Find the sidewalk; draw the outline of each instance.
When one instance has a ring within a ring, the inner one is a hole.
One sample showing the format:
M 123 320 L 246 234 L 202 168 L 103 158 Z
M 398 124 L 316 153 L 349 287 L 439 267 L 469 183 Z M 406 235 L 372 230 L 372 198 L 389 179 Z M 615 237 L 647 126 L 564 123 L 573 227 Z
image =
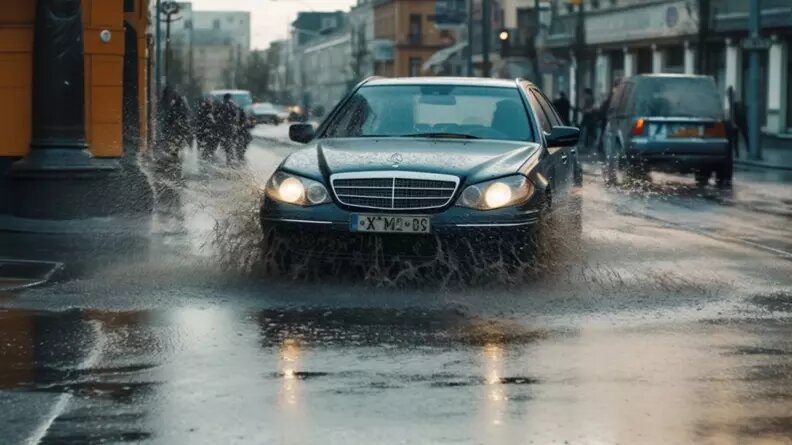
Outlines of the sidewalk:
M 734 163 L 738 165 L 787 170 L 792 171 L 792 139 L 788 140 L 782 140 L 763 136 L 762 160 L 752 160 L 748 159 L 747 150 L 742 140 L 740 141 L 739 156 L 734 158 Z

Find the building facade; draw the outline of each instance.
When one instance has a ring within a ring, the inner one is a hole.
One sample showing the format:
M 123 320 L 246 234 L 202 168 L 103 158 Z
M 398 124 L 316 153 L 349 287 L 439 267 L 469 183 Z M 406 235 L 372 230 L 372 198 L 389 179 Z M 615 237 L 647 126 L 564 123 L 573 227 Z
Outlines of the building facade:
M 705 3 L 682 0 L 618 0 L 614 1 L 584 2 L 581 10 L 565 1 L 556 1 L 553 5 L 553 16 L 544 47 L 558 62 L 555 69 L 549 76 L 547 93 L 554 95 L 561 91 L 569 91 L 573 104 L 584 87 L 592 88 L 598 100 L 605 99 L 614 81 L 620 78 L 643 73 L 676 73 L 705 74 L 713 76 L 724 96 L 729 87 L 733 88 L 737 100 L 745 100 L 749 52 L 740 46 L 748 34 L 748 2 L 743 0 L 711 0 L 709 12 L 698 8 Z M 792 117 L 789 112 L 792 100 L 789 86 L 792 67 L 789 51 L 792 44 L 792 2 L 785 0 L 763 0 L 762 5 L 762 36 L 769 40 L 769 49 L 761 53 L 762 91 L 757 99 L 761 111 L 763 131 L 770 137 L 786 138 L 792 135 Z
M 377 43 L 386 47 L 389 43 L 392 48 L 392 58 L 379 57 L 375 62 L 375 74 L 386 76 L 415 76 L 431 74 L 423 65 L 438 51 L 453 46 L 456 42 L 456 37 L 450 30 L 437 28 L 433 20 L 436 9 L 435 2 L 418 0 L 390 0 L 375 2 L 374 9 L 374 36 Z

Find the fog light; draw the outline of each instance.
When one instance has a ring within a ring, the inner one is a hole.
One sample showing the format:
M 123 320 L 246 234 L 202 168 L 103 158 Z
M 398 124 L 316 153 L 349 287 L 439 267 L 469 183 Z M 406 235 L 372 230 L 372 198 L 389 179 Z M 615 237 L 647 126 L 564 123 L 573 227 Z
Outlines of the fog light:
M 302 199 L 305 189 L 301 181 L 293 177 L 288 177 L 282 181 L 278 188 L 278 195 L 282 201 L 289 203 L 297 203 Z
M 485 202 L 489 208 L 498 208 L 503 206 L 510 202 L 512 198 L 512 194 L 511 189 L 508 185 L 501 182 L 496 182 L 488 187 L 484 196 Z
M 307 199 L 313 204 L 319 204 L 325 202 L 328 196 L 325 187 L 319 184 L 313 184 L 308 187 L 307 192 Z

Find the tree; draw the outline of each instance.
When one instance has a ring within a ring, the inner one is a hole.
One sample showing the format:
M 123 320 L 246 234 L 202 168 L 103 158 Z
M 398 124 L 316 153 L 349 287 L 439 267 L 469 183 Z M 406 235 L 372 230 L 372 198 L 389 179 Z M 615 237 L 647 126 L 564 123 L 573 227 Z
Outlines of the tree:
M 268 97 L 268 85 L 269 77 L 268 62 L 264 56 L 264 52 L 260 50 L 254 50 L 249 55 L 245 63 L 241 68 L 240 73 L 240 87 L 250 91 L 255 98 L 260 99 Z
M 352 63 L 351 67 L 352 81 L 356 83 L 361 80 L 365 75 L 365 67 L 369 57 L 368 44 L 366 34 L 366 24 L 359 24 L 353 28 L 351 39 L 352 47 L 351 59 Z

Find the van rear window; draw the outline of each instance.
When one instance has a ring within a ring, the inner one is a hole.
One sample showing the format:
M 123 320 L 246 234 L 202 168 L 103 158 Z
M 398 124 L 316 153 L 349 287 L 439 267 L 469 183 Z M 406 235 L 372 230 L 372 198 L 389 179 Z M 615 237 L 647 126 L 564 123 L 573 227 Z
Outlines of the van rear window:
M 722 118 L 723 114 L 722 102 L 715 83 L 711 78 L 703 77 L 670 77 L 666 78 L 643 78 L 637 86 L 634 107 L 635 115 L 665 117 L 685 117 Z

